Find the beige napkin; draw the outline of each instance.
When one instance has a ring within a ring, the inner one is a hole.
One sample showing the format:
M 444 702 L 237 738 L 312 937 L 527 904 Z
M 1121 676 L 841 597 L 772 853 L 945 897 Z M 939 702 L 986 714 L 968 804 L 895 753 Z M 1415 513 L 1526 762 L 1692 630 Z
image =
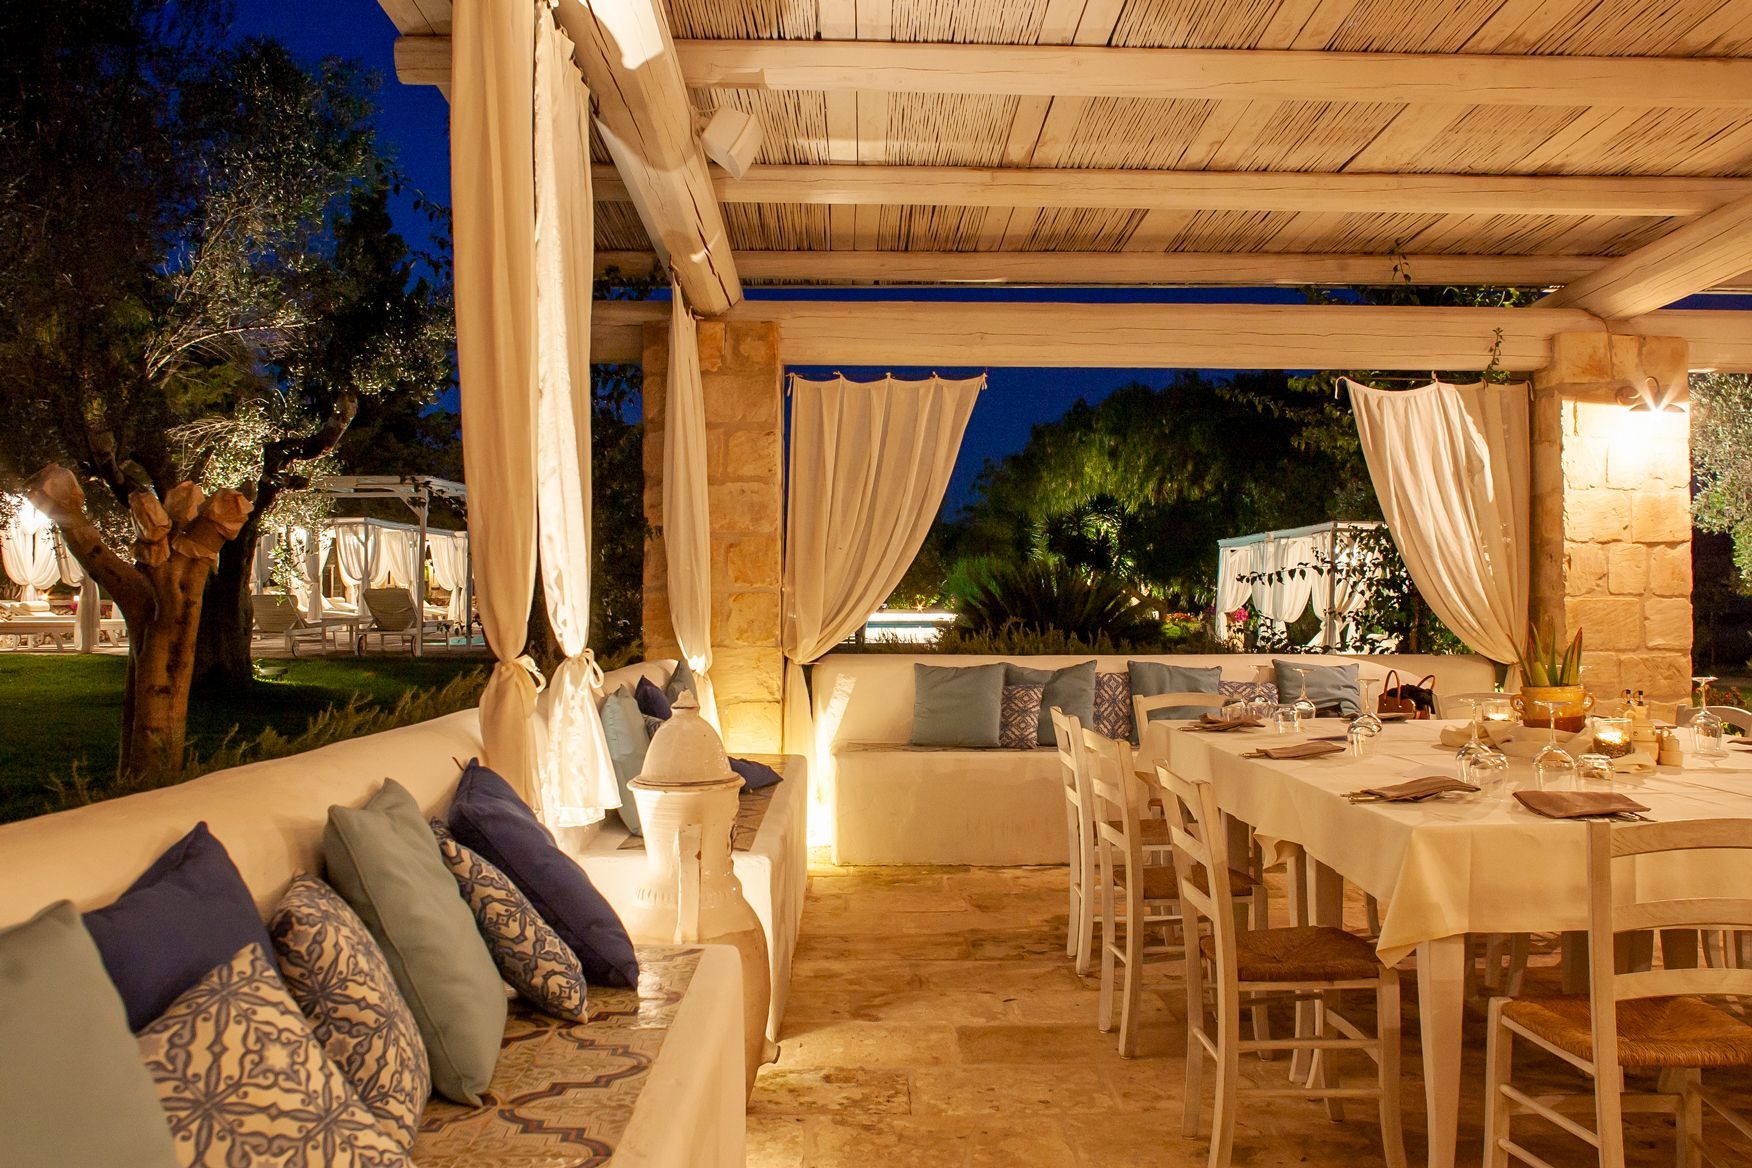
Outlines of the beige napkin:
M 1443 746 L 1458 749 L 1472 738 L 1472 726 L 1470 722 L 1456 725 L 1445 726 L 1440 730 L 1439 739 Z M 1500 746 L 1512 739 L 1516 728 L 1512 722 L 1485 722 L 1485 731 L 1493 743 Z
M 1259 727 L 1263 725 L 1258 719 L 1246 716 L 1228 720 L 1207 714 L 1201 716 L 1197 721 L 1180 728 L 1189 731 L 1214 732 L 1218 733 Z
M 1379 801 L 1398 802 L 1416 801 L 1451 791 L 1477 792 L 1479 788 L 1452 777 L 1439 775 L 1429 775 L 1393 785 L 1365 789 L 1350 793 L 1346 797 L 1358 801 L 1371 799 Z
M 1341 752 L 1346 748 L 1342 745 L 1334 742 L 1311 741 L 1298 744 L 1264 748 L 1246 753 L 1244 757 L 1283 760 L 1310 759 Z
M 1624 813 L 1646 813 L 1649 808 L 1615 792 L 1549 791 L 1516 791 L 1513 796 L 1530 810 L 1544 817 L 1558 819 L 1584 818 Z

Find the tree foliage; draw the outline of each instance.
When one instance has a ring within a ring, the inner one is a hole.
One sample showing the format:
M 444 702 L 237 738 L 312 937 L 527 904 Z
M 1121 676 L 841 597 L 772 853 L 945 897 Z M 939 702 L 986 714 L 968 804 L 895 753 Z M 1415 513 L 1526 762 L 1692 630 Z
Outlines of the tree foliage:
M 1694 524 L 1703 530 L 1728 534 L 1732 539 L 1740 590 L 1752 593 L 1752 455 L 1752 376 L 1741 374 L 1710 374 L 1694 376 L 1691 386 L 1692 402 L 1691 451 L 1696 491 L 1693 503 Z

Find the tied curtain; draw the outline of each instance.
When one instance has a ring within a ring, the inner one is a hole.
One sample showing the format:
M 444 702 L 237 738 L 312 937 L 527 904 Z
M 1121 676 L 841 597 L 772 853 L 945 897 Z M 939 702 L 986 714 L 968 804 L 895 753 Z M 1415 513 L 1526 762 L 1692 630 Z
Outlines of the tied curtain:
M 693 673 L 701 714 L 715 727 L 719 726 L 718 712 L 709 672 L 711 665 L 711 547 L 705 410 L 696 325 L 678 285 L 672 283 L 669 361 L 664 420 L 662 508 L 668 596 L 679 652 Z
M 593 268 L 588 93 L 573 60 L 574 44 L 550 20 L 540 19 L 536 31 L 534 109 L 534 229 L 536 349 L 536 502 L 540 572 L 549 622 L 564 655 L 540 703 L 544 732 L 539 743 L 534 790 L 538 810 L 552 827 L 578 827 L 602 819 L 602 808 L 620 806 L 620 797 L 596 701 L 602 673 L 588 647 L 591 549 L 591 416 L 589 346 Z
M 1337 531 L 1326 531 L 1314 536 L 1318 562 L 1331 566 L 1318 577 L 1311 592 L 1310 605 L 1320 621 L 1320 630 L 1310 647 L 1341 644 L 1346 630 L 1355 616 L 1365 608 L 1373 592 L 1376 580 L 1358 574 L 1357 567 L 1360 557 L 1356 548 L 1355 537 L 1351 530 L 1342 527 Z
M 1253 572 L 1255 544 L 1219 548 L 1219 563 L 1216 587 L 1214 626 L 1215 634 L 1220 640 L 1228 635 L 1228 616 L 1245 606 L 1253 595 L 1253 583 L 1245 578 Z
M 64 577 L 58 540 L 51 525 L 32 508 L 18 506 L 0 532 L 0 565 L 11 580 L 24 588 L 23 599 L 35 599 L 37 593 L 49 590 Z M 83 580 L 82 572 L 76 580 L 68 578 L 68 583 L 75 584 Z
M 468 548 L 466 532 L 434 530 L 427 533 L 434 581 L 450 594 L 445 619 L 459 625 L 467 619 Z
M 1388 526 L 1416 586 L 1439 618 L 1475 651 L 1501 664 L 1512 663 L 1527 623 L 1529 598 L 1530 451 L 1528 386 L 1524 383 L 1455 385 L 1439 382 L 1407 391 L 1377 390 L 1346 379 L 1364 454 Z
M 470 495 L 468 535 L 475 554 L 477 605 L 487 643 L 497 659 L 480 704 L 484 760 L 527 800 L 535 801 L 537 671 L 523 652 L 537 569 L 537 332 L 535 256 L 534 144 L 532 132 L 537 6 L 528 0 L 459 0 L 453 7 L 451 123 L 455 312 L 465 473 Z
M 859 628 L 893 590 L 916 554 L 941 505 L 970 415 L 986 378 L 905 381 L 890 377 L 863 384 L 840 377 L 817 382 L 791 377 L 791 451 L 784 576 L 782 647 L 788 662 L 784 691 L 786 752 L 806 754 L 819 767 L 802 665 L 813 662 Z
M 335 521 L 334 528 L 334 562 L 350 598 L 356 600 L 360 588 L 367 578 L 367 574 L 374 571 L 377 559 L 378 532 L 365 520 Z
M 1270 574 L 1270 578 L 1263 580 L 1253 586 L 1253 598 L 1259 614 L 1280 630 L 1300 617 L 1308 609 L 1317 582 L 1323 579 L 1317 572 L 1316 545 L 1313 535 L 1269 539 L 1256 547 L 1255 572 Z
M 374 587 L 390 586 L 404 588 L 414 593 L 419 571 L 419 536 L 417 530 L 395 527 L 381 530 L 378 534 L 378 563 L 372 582 Z

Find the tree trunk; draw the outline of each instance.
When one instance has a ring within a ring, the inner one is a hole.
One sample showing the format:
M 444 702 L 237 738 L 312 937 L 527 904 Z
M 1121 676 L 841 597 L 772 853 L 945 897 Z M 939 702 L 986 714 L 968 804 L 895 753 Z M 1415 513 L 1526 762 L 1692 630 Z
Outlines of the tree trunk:
M 259 539 L 257 515 L 253 512 L 238 535 L 221 549 L 218 564 L 208 580 L 201 610 L 193 664 L 192 683 L 203 686 L 248 686 L 254 679 L 250 644 L 253 618 L 251 603 L 253 566 Z
M 156 611 L 149 620 L 141 623 L 130 672 L 129 718 L 121 746 L 120 769 L 123 776 L 150 782 L 179 773 L 184 765 L 189 692 L 195 664 L 195 650 L 209 566 L 203 561 L 176 560 L 164 566 Z

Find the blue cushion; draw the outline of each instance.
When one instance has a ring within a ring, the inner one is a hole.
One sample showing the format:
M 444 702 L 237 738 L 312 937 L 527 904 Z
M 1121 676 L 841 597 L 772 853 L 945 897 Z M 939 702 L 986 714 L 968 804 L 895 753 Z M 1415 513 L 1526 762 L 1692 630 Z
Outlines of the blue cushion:
M 1273 659 L 1279 702 L 1294 703 L 1302 695 L 1302 683 L 1299 670 L 1306 670 L 1308 696 L 1322 715 L 1335 711 L 1343 716 L 1361 713 L 1361 697 L 1359 681 L 1359 666 L 1354 663 L 1342 666 L 1316 666 Z
M 695 677 L 686 658 L 680 658 L 662 692 L 672 705 L 684 693 L 690 693 L 698 697 L 698 690 Z
M 636 803 L 629 784 L 642 770 L 649 743 L 645 720 L 630 687 L 624 685 L 605 697 L 600 711 L 605 737 L 614 767 L 621 803 L 618 814 L 629 832 L 634 835 L 642 835 Z
M 735 758 L 729 758 L 729 765 L 736 774 L 744 779 L 744 790 L 757 790 L 774 785 L 781 781 L 783 776 L 773 768 L 757 761 Z
M 272 963 L 273 947 L 251 894 L 227 852 L 202 821 L 161 856 L 111 905 L 86 913 L 83 919 L 125 1004 L 129 1026 L 137 1032 L 160 1015 L 176 998 L 246 945 L 256 943 Z
M 1035 669 L 1013 665 L 1006 666 L 1006 686 L 1040 684 L 1044 687 L 1040 708 L 1037 740 L 1039 745 L 1056 746 L 1056 736 L 1051 714 L 1054 707 L 1075 718 L 1087 729 L 1095 726 L 1096 661 L 1091 660 L 1056 670 Z
M 1128 661 L 1128 670 L 1133 697 L 1144 697 L 1170 693 L 1209 693 L 1215 695 L 1220 692 L 1221 667 L 1197 668 L 1157 662 Z M 1210 711 L 1208 707 L 1180 706 L 1151 711 L 1150 721 L 1193 719 Z
M 995 748 L 999 747 L 1002 698 L 1006 668 L 1003 663 L 969 667 L 946 667 L 915 664 L 915 705 L 911 745 L 974 748 Z
M 665 720 L 672 716 L 672 703 L 668 695 L 647 677 L 641 677 L 634 691 L 636 703 L 643 714 Z
M 464 772 L 449 813 L 449 825 L 457 839 L 504 873 L 576 954 L 591 984 L 632 987 L 637 985 L 639 964 L 620 918 L 577 863 L 558 848 L 548 830 L 502 778 L 472 759 Z

